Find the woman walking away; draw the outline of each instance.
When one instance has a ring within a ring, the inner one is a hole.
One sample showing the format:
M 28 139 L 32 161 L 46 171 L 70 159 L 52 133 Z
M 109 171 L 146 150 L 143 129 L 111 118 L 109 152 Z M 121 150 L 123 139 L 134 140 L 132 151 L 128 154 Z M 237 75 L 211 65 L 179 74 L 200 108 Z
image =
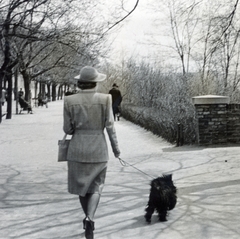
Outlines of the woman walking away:
M 68 191 L 72 194 L 79 195 L 80 203 L 85 214 L 85 218 L 83 220 L 83 227 L 85 230 L 85 237 L 88 239 L 94 239 L 94 217 L 100 198 L 103 188 L 105 180 L 107 168 L 107 163 L 109 158 L 108 154 L 107 143 L 104 134 L 104 129 L 106 129 L 115 157 L 119 157 L 120 155 L 114 124 L 111 95 L 108 94 L 96 93 L 97 83 L 105 80 L 106 75 L 99 73 L 94 67 L 86 66 L 81 69 L 80 74 L 74 78 L 78 80 L 79 92 L 73 95 L 65 96 L 64 101 L 64 124 L 63 129 L 66 134 L 73 135 L 69 146 L 67 158 L 68 162 Z

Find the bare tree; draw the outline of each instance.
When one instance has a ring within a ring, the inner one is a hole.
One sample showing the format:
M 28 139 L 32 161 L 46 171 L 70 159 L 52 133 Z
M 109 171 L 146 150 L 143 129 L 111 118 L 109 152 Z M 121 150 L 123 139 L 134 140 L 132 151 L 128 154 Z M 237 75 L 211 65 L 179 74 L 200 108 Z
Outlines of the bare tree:
M 199 19 L 196 15 L 196 10 L 199 6 L 199 1 L 176 1 L 168 1 L 167 5 L 168 7 L 171 31 L 175 46 L 167 46 L 176 50 L 179 57 L 181 63 L 183 76 L 184 75 L 189 72 L 190 68 L 190 64 L 192 52 L 193 48 L 197 41 L 197 28 Z
M 199 63 L 201 71 L 201 79 L 203 88 L 203 92 L 209 91 L 209 81 L 212 81 L 215 74 L 220 81 L 216 84 L 221 86 L 220 93 L 225 94 L 230 85 L 229 84 L 232 80 L 236 86 L 237 81 L 238 61 L 239 63 L 238 55 L 239 47 L 239 29 L 238 18 L 236 12 L 238 4 L 238 0 L 233 4 L 232 2 L 224 5 L 224 7 L 217 2 L 215 4 L 209 5 L 209 8 L 202 14 L 201 21 L 201 26 L 199 26 L 200 32 L 198 50 L 195 51 L 195 54 L 201 56 L 196 58 Z M 199 50 L 203 49 L 202 52 Z
M 196 85 L 198 85 L 200 94 L 211 92 L 226 94 L 238 89 L 239 75 L 239 12 L 239 0 L 230 1 L 230 0 L 213 1 L 201 0 L 190 1 L 186 0 L 176 0 L 164 2 L 162 1 L 155 3 L 153 10 L 164 12 L 167 8 L 168 14 L 169 29 L 170 35 L 173 41 L 169 40 L 167 44 L 161 44 L 161 59 L 164 57 L 162 53 L 164 49 L 169 49 L 167 57 L 171 58 L 175 57 L 174 61 L 176 65 L 180 65 L 182 74 L 188 76 L 186 75 L 194 71 L 196 75 Z M 162 31 L 161 25 L 159 24 L 160 31 Z M 155 41 L 155 46 L 159 43 Z M 199 79 L 201 82 L 197 83 Z M 168 59 L 163 59 L 163 61 Z

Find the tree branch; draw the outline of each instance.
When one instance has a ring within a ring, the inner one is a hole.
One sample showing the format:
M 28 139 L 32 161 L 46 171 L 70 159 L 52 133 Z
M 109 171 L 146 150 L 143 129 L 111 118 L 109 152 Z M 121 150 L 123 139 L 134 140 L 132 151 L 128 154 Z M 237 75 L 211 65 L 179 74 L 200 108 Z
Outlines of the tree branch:
M 103 33 L 103 36 L 109 31 L 117 25 L 123 21 L 134 12 L 138 5 L 140 0 L 137 0 L 135 5 L 133 9 L 125 16 L 121 19 L 115 23 L 110 27 Z

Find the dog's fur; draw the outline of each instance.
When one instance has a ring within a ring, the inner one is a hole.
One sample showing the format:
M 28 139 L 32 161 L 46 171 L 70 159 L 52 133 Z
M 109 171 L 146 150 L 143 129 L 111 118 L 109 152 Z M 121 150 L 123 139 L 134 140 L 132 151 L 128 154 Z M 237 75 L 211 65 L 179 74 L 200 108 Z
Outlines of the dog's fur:
M 145 217 L 146 221 L 150 223 L 152 215 L 156 208 L 157 214 L 158 212 L 159 221 L 167 221 L 166 217 L 168 211 L 173 209 L 176 205 L 177 199 L 176 192 L 177 194 L 177 189 L 174 185 L 172 179 L 172 174 L 167 174 L 169 175 L 164 175 L 155 179 L 152 180 L 150 185 L 151 185 L 149 200 L 147 206 L 145 210 L 146 212 Z

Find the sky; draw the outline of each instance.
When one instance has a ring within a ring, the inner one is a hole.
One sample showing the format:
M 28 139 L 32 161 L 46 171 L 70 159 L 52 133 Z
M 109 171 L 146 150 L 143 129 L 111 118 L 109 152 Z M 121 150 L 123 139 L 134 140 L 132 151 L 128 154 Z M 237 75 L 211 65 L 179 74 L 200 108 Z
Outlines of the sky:
M 147 57 L 154 52 L 154 47 L 149 44 L 148 41 L 149 36 L 155 31 L 154 20 L 154 14 L 150 13 L 149 6 L 149 0 L 140 0 L 138 6 L 134 12 L 121 24 L 121 28 L 119 31 L 112 33 L 111 40 L 114 39 L 112 46 L 113 49 L 112 54 L 113 57 L 118 57 L 123 58 L 127 56 L 135 55 L 139 55 L 142 57 Z

